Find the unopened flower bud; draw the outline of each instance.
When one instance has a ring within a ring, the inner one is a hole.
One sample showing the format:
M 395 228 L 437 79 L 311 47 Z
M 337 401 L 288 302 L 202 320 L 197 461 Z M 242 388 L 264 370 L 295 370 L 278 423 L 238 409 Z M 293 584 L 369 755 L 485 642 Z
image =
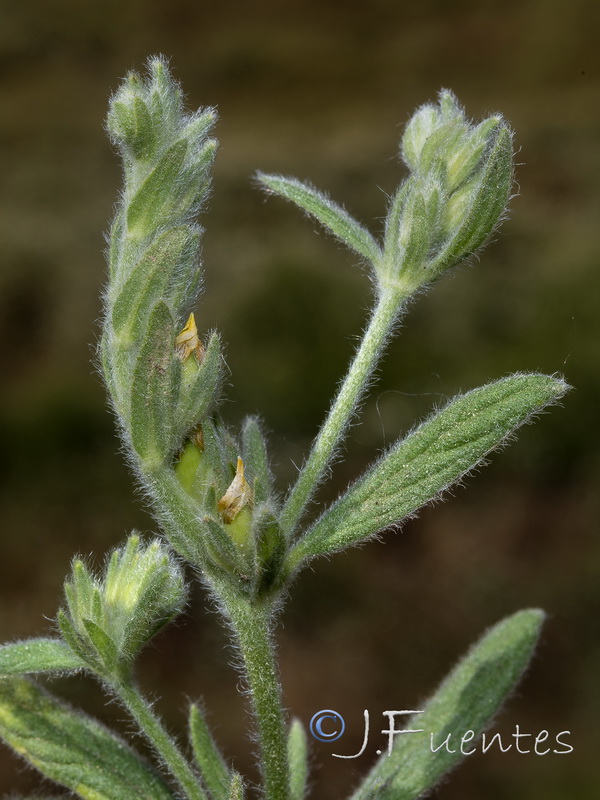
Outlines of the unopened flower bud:
M 59 614 L 59 623 L 66 642 L 96 671 L 106 676 L 128 670 L 141 649 L 160 629 L 182 610 L 186 595 L 183 575 L 165 547 L 157 539 L 145 546 L 137 535 L 131 535 L 124 547 L 113 551 L 103 578 L 96 578 L 80 559 L 74 563 L 71 577 L 65 583 L 67 610 Z
M 483 244 L 500 220 L 508 202 L 512 183 L 512 134 L 501 116 L 493 116 L 476 125 L 469 122 L 453 94 L 443 90 L 437 106 L 427 105 L 419 109 L 407 125 L 401 144 L 401 153 L 412 174 L 398 191 L 389 212 L 386 236 L 386 255 L 379 275 L 384 282 L 402 282 L 407 289 L 413 290 L 437 277 L 444 271 L 470 255 Z

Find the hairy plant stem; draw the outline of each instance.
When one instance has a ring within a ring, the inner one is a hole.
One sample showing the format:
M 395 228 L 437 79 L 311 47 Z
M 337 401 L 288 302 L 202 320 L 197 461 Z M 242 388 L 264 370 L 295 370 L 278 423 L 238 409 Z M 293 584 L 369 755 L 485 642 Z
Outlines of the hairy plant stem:
M 287 749 L 287 731 L 282 704 L 282 695 L 278 668 L 273 648 L 271 629 L 272 609 L 266 604 L 250 604 L 238 598 L 234 600 L 226 598 L 227 611 L 237 638 L 258 729 L 261 753 L 260 763 L 266 800 L 289 800 L 289 771 Z
M 291 537 L 335 451 L 340 440 L 360 401 L 373 371 L 401 310 L 403 303 L 410 293 L 399 286 L 383 286 L 380 290 L 377 303 L 364 336 L 326 419 L 313 445 L 310 453 L 282 509 L 281 522 L 284 531 Z
M 207 796 L 201 787 L 199 778 L 195 774 L 176 743 L 167 732 L 162 722 L 155 714 L 147 700 L 142 696 L 132 680 L 126 679 L 111 683 L 111 688 L 129 711 L 141 731 L 146 737 L 179 786 L 187 800 L 208 800 Z

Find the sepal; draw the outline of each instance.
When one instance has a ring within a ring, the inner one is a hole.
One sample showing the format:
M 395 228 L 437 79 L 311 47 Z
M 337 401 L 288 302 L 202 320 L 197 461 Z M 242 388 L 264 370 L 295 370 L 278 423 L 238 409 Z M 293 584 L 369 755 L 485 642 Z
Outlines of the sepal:
M 245 796 L 244 780 L 239 772 L 233 770 L 230 784 L 228 797 L 227 800 L 244 800 Z
M 252 524 L 252 534 L 255 563 L 254 594 L 259 595 L 275 588 L 280 577 L 287 548 L 286 538 L 279 523 L 277 511 L 270 502 L 265 502 L 254 509 Z
M 241 440 L 242 458 L 244 462 L 247 476 L 252 488 L 255 503 L 264 502 L 273 495 L 273 481 L 270 469 L 266 442 L 257 417 L 247 417 L 242 425 Z
M 210 337 L 201 357 L 199 363 L 194 356 L 189 357 L 182 367 L 182 377 L 179 388 L 179 397 L 174 416 L 173 442 L 180 447 L 186 436 L 198 428 L 204 420 L 214 403 L 220 388 L 222 373 L 222 364 L 220 342 L 219 336 L 214 332 Z

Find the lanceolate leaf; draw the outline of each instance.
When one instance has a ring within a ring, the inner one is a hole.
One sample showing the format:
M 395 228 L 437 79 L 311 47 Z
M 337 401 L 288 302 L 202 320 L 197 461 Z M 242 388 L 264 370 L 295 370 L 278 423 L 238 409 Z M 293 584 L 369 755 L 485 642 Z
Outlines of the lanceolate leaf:
M 380 247 L 372 235 L 343 209 L 328 197 L 309 184 L 304 183 L 299 180 L 278 175 L 269 175 L 262 173 L 258 173 L 257 177 L 266 189 L 277 194 L 294 203 L 310 215 L 314 217 L 326 228 L 349 247 L 373 264 L 377 264 L 381 256 L 381 251 Z
M 55 672 L 70 672 L 86 668 L 86 664 L 71 650 L 67 644 L 59 639 L 40 638 L 16 642 L 0 646 L 0 677 L 30 673 Z
M 564 381 L 550 376 L 531 374 L 518 374 L 479 388 L 456 398 L 398 443 L 386 454 L 332 506 L 320 518 L 299 543 L 291 557 L 293 566 L 316 555 L 334 552 L 355 544 L 400 521 L 433 499 L 471 470 L 491 451 L 503 443 L 513 431 L 545 406 L 559 399 L 568 388 Z
M 173 800 L 173 796 L 157 775 L 120 739 L 88 716 L 78 713 L 33 683 L 23 678 L 8 678 L 0 680 L 0 736 L 19 754 L 48 778 L 66 787 L 85 800 Z
M 188 148 L 188 142 L 184 139 L 176 142 L 165 153 L 131 200 L 127 213 L 127 222 L 129 231 L 139 233 L 140 236 L 147 235 L 167 220 L 177 202 L 177 181 L 182 170 Z
M 149 312 L 160 299 L 168 300 L 167 286 L 174 281 L 173 276 L 195 258 L 201 232 L 196 226 L 182 225 L 167 230 L 157 237 L 135 265 L 125 283 L 120 287 L 112 309 L 111 321 L 118 338 L 119 347 L 133 347 L 144 332 Z
M 228 767 L 224 760 L 208 727 L 201 710 L 195 705 L 191 705 L 190 709 L 189 726 L 190 739 L 195 759 L 205 784 L 213 800 L 226 800 L 229 796 L 229 789 L 232 777 Z
M 360 787 L 352 796 L 350 800 L 415 800 L 433 787 L 443 775 L 456 765 L 466 754 L 477 750 L 477 743 L 482 732 L 487 729 L 508 695 L 513 689 L 530 660 L 538 638 L 544 615 L 540 610 L 531 609 L 521 611 L 497 624 L 478 642 L 442 683 L 433 696 L 422 708 L 424 713 L 416 715 L 406 724 L 406 731 L 419 731 L 396 735 L 391 755 L 383 754 Z M 448 746 L 438 746 L 448 738 Z M 466 735 L 464 742 L 461 753 L 461 739 Z
M 299 719 L 294 719 L 291 725 L 288 738 L 288 756 L 290 768 L 290 796 L 291 800 L 301 800 L 305 797 L 308 772 L 308 753 L 306 733 L 302 724 Z

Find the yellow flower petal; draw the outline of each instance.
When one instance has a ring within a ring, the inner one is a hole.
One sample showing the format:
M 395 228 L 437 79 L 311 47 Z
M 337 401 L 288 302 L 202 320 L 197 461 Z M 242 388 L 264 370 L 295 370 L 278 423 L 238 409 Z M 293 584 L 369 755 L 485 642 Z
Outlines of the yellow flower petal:
M 204 348 L 199 337 L 194 314 L 191 313 L 184 327 L 175 340 L 175 350 L 178 357 L 183 361 L 187 360 L 193 353 L 199 363 L 204 355 Z

